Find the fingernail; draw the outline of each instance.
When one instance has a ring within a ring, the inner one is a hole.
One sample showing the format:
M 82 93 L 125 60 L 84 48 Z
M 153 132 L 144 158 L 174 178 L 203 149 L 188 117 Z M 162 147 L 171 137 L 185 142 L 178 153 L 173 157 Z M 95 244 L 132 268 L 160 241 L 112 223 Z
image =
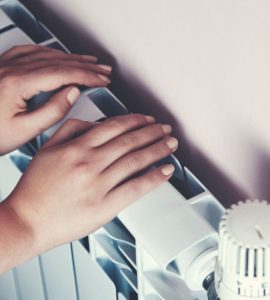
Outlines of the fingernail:
M 74 87 L 68 92 L 67 97 L 67 99 L 71 105 L 73 105 L 79 97 L 80 95 L 80 90 L 78 88 Z
M 82 57 L 85 57 L 83 58 L 88 59 L 92 61 L 96 61 L 99 59 L 97 57 L 89 55 L 82 55 Z
M 112 67 L 108 65 L 103 65 L 102 64 L 98 65 L 100 68 L 110 72 L 112 71 Z
M 172 131 L 172 127 L 170 125 L 166 124 L 164 125 L 162 125 L 162 129 L 166 135 L 167 134 L 170 133 Z
M 101 74 L 97 74 L 99 78 L 108 83 L 112 82 L 111 81 L 109 78 Z
M 178 146 L 178 142 L 176 138 L 172 137 L 167 140 L 167 144 L 169 148 L 174 149 Z
M 150 123 L 151 123 L 155 122 L 155 118 L 151 116 L 145 116 L 146 120 Z
M 163 174 L 163 175 L 167 176 L 171 175 L 174 171 L 175 169 L 174 165 L 170 164 L 163 166 L 161 170 L 161 171 Z

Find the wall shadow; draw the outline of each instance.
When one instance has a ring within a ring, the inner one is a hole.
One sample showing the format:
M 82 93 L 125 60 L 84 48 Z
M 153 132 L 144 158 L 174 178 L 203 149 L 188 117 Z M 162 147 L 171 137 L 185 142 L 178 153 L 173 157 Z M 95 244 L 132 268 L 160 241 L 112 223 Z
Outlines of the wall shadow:
M 256 145 L 256 148 L 251 150 L 253 150 L 253 154 L 252 161 L 253 165 L 252 172 L 253 170 L 252 177 L 252 181 L 254 184 L 253 188 L 254 192 L 253 198 L 256 198 L 262 200 L 267 200 L 270 204 L 270 154 L 266 152 L 264 147 L 260 147 L 259 143 L 257 143 L 253 142 L 253 145 Z
M 125 76 L 121 75 L 118 69 L 117 61 L 108 50 L 104 48 L 96 38 L 90 32 L 86 32 L 73 20 L 66 20 L 54 12 L 41 1 L 24 0 L 23 3 L 74 53 L 89 54 L 97 55 L 102 63 L 107 63 L 113 65 L 112 83 L 110 88 L 116 95 L 127 107 L 130 111 L 149 114 L 155 116 L 159 122 L 170 123 L 174 129 L 174 135 L 180 140 L 180 147 L 176 155 L 184 165 L 186 165 L 221 202 L 227 207 L 231 204 L 249 197 L 245 192 L 238 187 L 216 166 L 211 161 L 207 156 L 198 149 L 198 146 L 193 144 L 187 137 L 179 120 L 175 118 L 172 112 L 167 109 L 158 97 L 158 95 L 154 95 L 144 84 L 142 80 L 131 75 Z M 268 171 L 270 174 L 270 165 Z

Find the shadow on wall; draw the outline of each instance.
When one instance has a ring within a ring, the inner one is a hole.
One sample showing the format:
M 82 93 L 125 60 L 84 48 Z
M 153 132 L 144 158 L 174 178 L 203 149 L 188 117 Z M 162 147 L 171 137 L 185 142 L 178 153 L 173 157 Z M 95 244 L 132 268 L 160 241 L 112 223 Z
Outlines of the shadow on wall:
M 253 169 L 253 173 L 249 175 L 251 175 L 251 182 L 252 182 L 254 186 L 253 187 L 254 193 L 253 198 L 269 200 L 267 201 L 270 202 L 270 154 L 266 152 L 264 148 L 259 145 L 261 144 L 255 141 L 252 141 L 252 145 L 255 145 L 255 147 L 251 147 L 252 152 L 250 156 L 252 160 L 253 166 L 252 171 Z
M 170 123 L 174 129 L 174 135 L 180 140 L 180 149 L 176 155 L 184 165 L 188 167 L 219 200 L 227 207 L 231 204 L 244 199 L 248 198 L 248 195 L 238 187 L 215 166 L 204 154 L 199 151 L 197 147 L 190 142 L 186 136 L 180 123 L 167 108 L 163 105 L 158 96 L 150 92 L 141 79 L 132 77 L 132 75 L 124 76 L 118 71 L 117 62 L 109 52 L 108 50 L 104 49 L 98 41 L 88 32 L 87 33 L 74 21 L 62 19 L 47 7 L 41 0 L 34 3 L 30 0 L 24 0 L 23 3 L 74 53 L 89 54 L 96 55 L 102 63 L 107 63 L 112 65 L 114 70 L 112 77 L 112 83 L 109 87 L 127 107 L 131 111 L 149 114 L 155 116 L 159 122 Z M 270 175 L 270 158 L 268 161 L 268 175 Z

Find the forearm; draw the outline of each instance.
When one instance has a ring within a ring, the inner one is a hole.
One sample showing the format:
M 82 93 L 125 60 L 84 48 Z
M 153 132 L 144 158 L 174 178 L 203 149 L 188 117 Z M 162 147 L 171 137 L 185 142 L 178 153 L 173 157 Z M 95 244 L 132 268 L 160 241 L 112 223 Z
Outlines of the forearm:
M 29 259 L 35 255 L 35 244 L 33 236 L 30 231 L 25 225 L 20 222 L 20 220 L 14 211 L 8 206 L 6 200 L 0 204 L 0 273 L 7 271 L 13 267 Z

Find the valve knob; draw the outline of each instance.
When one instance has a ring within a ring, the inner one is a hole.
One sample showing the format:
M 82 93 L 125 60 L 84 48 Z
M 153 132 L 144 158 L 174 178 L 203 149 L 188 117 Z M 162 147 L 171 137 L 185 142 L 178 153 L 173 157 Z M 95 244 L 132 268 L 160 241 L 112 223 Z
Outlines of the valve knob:
M 270 205 L 265 201 L 253 200 L 255 201 L 248 200 L 245 202 L 240 202 L 227 210 L 221 220 L 219 228 L 220 236 L 220 240 L 219 249 L 215 273 L 215 282 L 217 294 L 221 300 L 230 300 L 253 299 L 270 300 Z

